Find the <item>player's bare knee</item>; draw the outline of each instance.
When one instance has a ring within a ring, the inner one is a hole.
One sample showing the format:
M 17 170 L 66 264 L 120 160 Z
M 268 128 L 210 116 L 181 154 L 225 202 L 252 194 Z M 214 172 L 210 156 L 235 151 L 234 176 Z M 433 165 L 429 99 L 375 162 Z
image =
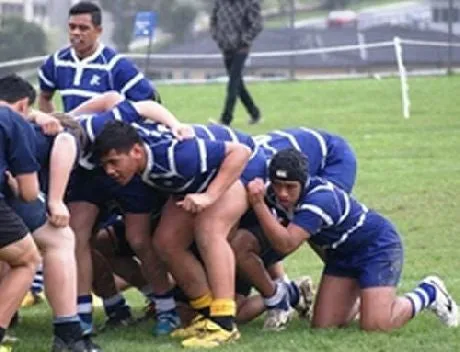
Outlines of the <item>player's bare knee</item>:
M 22 253 L 20 254 L 13 260 L 8 263 L 12 268 L 22 267 L 26 267 L 32 271 L 35 272 L 37 268 L 41 262 L 41 257 L 38 249 L 32 240 L 27 242 L 23 249 Z
M 66 228 L 55 229 L 55 236 L 53 236 L 53 239 L 47 240 L 46 246 L 47 248 L 61 252 L 69 253 L 69 255 L 73 255 L 76 247 L 75 242 L 75 237 L 73 231 L 68 227 L 64 227 Z
M 360 328 L 365 331 L 372 332 L 388 332 L 392 330 L 393 330 L 393 324 L 391 319 L 386 317 L 374 317 L 376 318 L 366 319 L 361 319 L 360 322 Z
M 238 233 L 238 234 L 231 243 L 231 246 L 235 254 L 237 261 L 245 258 L 249 255 L 254 254 L 259 254 L 260 250 L 260 247 L 256 238 L 247 231 L 242 231 Z
M 104 228 L 100 230 L 92 237 L 90 241 L 92 249 L 93 248 L 101 252 L 105 252 L 106 248 L 113 247 L 113 242 L 111 236 L 111 235 L 108 230 Z
M 171 238 L 167 238 L 167 236 L 154 236 L 152 241 L 154 250 L 162 261 L 167 261 L 169 257 L 170 258 L 174 256 L 176 251 L 175 248 L 173 241 Z
M 149 238 L 146 236 L 141 235 L 137 234 L 139 235 L 128 237 L 127 236 L 127 240 L 130 246 L 135 253 L 139 255 L 139 253 L 141 254 L 146 252 L 150 252 L 151 250 L 152 245 Z

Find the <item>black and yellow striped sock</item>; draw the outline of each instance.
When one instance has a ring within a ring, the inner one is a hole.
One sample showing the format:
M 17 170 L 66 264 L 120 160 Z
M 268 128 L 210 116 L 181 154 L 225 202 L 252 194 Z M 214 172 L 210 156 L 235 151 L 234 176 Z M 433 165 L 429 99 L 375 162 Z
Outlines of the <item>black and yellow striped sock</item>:
M 210 307 L 213 300 L 212 301 L 212 296 L 210 292 L 209 292 L 204 295 L 190 301 L 190 306 L 204 316 L 208 318 L 209 318 L 210 314 Z
M 210 319 L 226 330 L 230 331 L 233 330 L 236 313 L 236 302 L 232 299 L 216 299 L 212 301 L 210 308 Z

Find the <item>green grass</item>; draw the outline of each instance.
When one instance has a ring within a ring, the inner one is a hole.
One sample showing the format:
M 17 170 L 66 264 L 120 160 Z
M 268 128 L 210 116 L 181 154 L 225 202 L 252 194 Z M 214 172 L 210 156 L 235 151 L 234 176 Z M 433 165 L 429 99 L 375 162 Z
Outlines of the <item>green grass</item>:
M 402 234 L 406 247 L 406 261 L 400 289 L 401 294 L 408 291 L 427 273 L 440 273 L 453 293 L 460 300 L 459 250 L 456 245 L 460 231 L 460 158 L 459 154 L 460 108 L 457 95 L 460 90 L 460 78 L 411 78 L 409 83 L 412 103 L 412 116 L 409 120 L 402 119 L 399 83 L 397 79 L 314 82 L 266 83 L 250 84 L 249 88 L 263 111 L 264 124 L 248 127 L 246 114 L 239 105 L 233 127 L 253 133 L 259 133 L 273 129 L 300 125 L 321 128 L 345 136 L 356 151 L 359 163 L 357 184 L 355 190 L 357 198 L 391 218 Z M 262 319 L 241 327 L 242 339 L 237 345 L 221 348 L 225 351 L 315 351 L 319 352 L 396 351 L 458 351 L 460 344 L 460 331 L 446 329 L 431 314 L 425 313 L 402 329 L 389 334 L 377 333 L 370 334 L 361 332 L 355 327 L 344 330 L 310 331 L 304 322 L 294 321 L 290 330 L 278 333 L 261 332 Z M 222 84 L 202 86 L 160 86 L 164 102 L 180 119 L 190 122 L 206 122 L 209 117 L 217 117 L 223 103 L 225 88 Z M 150 323 L 102 335 L 95 339 L 108 351 L 180 351 L 179 343 L 166 338 L 157 339 L 150 335 Z M 17 351 L 48 351 L 51 336 L 49 311 L 43 306 L 22 310 L 23 322 L 15 333 L 22 339 Z M 287 270 L 291 277 L 309 273 L 317 281 L 321 271 L 321 264 L 310 251 L 304 248 L 287 260 Z M 138 312 L 143 302 L 135 292 L 130 292 L 129 299 Z M 103 318 L 99 308 L 95 319 L 100 323 Z

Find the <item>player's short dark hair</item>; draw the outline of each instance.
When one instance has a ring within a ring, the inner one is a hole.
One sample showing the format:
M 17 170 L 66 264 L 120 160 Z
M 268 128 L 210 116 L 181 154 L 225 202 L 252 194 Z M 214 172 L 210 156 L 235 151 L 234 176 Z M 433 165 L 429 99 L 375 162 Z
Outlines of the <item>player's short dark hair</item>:
M 35 101 L 36 97 L 36 92 L 33 86 L 26 80 L 16 74 L 11 74 L 0 78 L 0 99 L 9 103 L 13 104 L 25 98 L 28 98 L 29 105 L 33 105 Z
M 282 150 L 276 153 L 272 159 L 269 166 L 269 177 L 271 181 L 279 180 L 282 181 L 299 181 L 303 187 L 309 178 L 309 165 L 307 156 L 296 149 L 292 148 L 287 148 L 289 149 Z
M 126 153 L 130 151 L 135 144 L 142 144 L 142 141 L 135 128 L 127 123 L 119 121 L 109 121 L 104 125 L 103 129 L 96 139 L 93 145 L 93 154 L 98 159 L 105 156 L 112 150 L 114 150 L 119 153 Z
M 102 22 L 102 13 L 101 8 L 97 5 L 91 2 L 87 1 L 82 1 L 72 6 L 69 11 L 69 17 L 71 16 L 85 14 L 89 14 L 91 15 L 92 23 L 94 26 L 101 26 Z

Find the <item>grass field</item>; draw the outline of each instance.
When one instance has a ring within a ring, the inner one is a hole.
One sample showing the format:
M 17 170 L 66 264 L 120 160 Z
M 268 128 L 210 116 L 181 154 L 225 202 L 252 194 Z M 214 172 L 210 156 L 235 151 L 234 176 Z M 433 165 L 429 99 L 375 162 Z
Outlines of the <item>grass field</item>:
M 456 246 L 460 231 L 460 107 L 457 99 L 460 89 L 460 77 L 444 78 L 410 78 L 410 91 L 412 106 L 412 117 L 405 121 L 401 115 L 399 81 L 395 79 L 317 82 L 271 83 L 250 84 L 250 89 L 263 111 L 264 124 L 248 127 L 245 112 L 239 106 L 233 127 L 252 133 L 259 133 L 273 129 L 300 125 L 325 129 L 346 137 L 356 150 L 359 164 L 355 193 L 357 198 L 391 218 L 403 236 L 406 248 L 406 261 L 400 288 L 401 293 L 408 291 L 427 273 L 441 274 L 454 295 L 460 302 L 460 251 Z M 279 333 L 262 332 L 262 319 L 241 327 L 242 338 L 239 344 L 221 348 L 226 351 L 314 351 L 318 352 L 399 351 L 432 351 L 437 352 L 456 351 L 460 350 L 460 331 L 443 327 L 432 314 L 425 313 L 402 329 L 389 334 L 360 332 L 355 326 L 345 330 L 310 331 L 304 322 L 294 321 L 290 329 Z M 160 87 L 165 104 L 182 120 L 190 122 L 204 122 L 211 117 L 216 118 L 222 106 L 224 95 L 224 85 Z M 167 338 L 154 338 L 150 333 L 150 322 L 128 329 L 107 333 L 96 338 L 105 351 L 115 352 L 136 351 L 180 351 L 180 344 Z M 15 332 L 21 340 L 16 351 L 48 351 L 50 341 L 50 316 L 45 304 L 38 307 L 22 310 L 23 322 Z M 317 281 L 321 271 L 320 263 L 309 249 L 303 248 L 287 260 L 288 273 L 292 277 L 310 273 Z M 129 298 L 138 313 L 143 302 L 135 292 L 130 292 Z M 96 321 L 101 324 L 103 318 L 100 309 L 96 309 Z

